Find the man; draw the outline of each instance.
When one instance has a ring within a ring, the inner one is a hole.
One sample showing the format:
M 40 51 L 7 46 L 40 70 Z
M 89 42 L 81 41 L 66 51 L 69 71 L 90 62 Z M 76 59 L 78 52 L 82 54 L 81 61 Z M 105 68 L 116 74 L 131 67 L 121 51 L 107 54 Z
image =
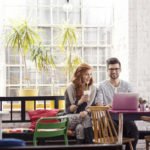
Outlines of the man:
M 96 103 L 99 105 L 107 105 L 111 106 L 112 105 L 112 101 L 113 99 L 114 93 L 121 92 L 132 92 L 132 89 L 129 83 L 123 80 L 119 79 L 119 77 L 121 70 L 121 65 L 120 61 L 116 58 L 109 58 L 107 61 L 107 68 L 109 79 L 110 80 L 106 80 L 101 83 L 100 83 L 96 100 Z M 124 137 L 128 137 L 133 138 L 135 139 L 133 143 L 132 142 L 134 150 L 136 150 L 136 146 L 138 139 L 139 135 L 138 130 L 134 121 L 124 121 L 123 129 L 124 133 L 123 132 Z M 126 150 L 128 150 L 130 149 L 128 143 L 126 146 Z M 117 123 L 118 125 L 118 121 L 114 121 Z

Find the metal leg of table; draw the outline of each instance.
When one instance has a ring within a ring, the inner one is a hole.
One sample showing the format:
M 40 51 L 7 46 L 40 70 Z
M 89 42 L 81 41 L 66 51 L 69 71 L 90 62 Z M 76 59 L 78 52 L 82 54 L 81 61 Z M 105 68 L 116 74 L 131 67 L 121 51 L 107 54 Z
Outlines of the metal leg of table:
M 118 144 L 122 144 L 123 142 L 123 113 L 119 113 L 119 122 L 118 135 Z

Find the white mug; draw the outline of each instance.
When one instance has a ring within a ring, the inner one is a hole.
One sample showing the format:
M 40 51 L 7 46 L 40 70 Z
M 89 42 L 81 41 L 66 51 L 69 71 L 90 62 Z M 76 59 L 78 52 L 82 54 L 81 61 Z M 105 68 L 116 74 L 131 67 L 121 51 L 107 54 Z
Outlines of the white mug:
M 83 94 L 88 96 L 88 102 L 90 100 L 89 96 L 90 96 L 91 91 L 89 90 L 85 90 Z

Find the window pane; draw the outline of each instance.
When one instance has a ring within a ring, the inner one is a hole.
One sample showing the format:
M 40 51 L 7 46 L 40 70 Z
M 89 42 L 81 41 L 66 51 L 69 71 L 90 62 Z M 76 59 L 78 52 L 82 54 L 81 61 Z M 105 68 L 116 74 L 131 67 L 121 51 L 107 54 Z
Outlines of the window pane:
M 94 68 L 93 71 L 93 77 L 94 83 L 97 83 L 98 79 L 97 81 L 97 67 L 92 67 Z
M 108 27 L 107 32 L 107 44 L 110 45 L 112 44 L 112 32 L 111 28 L 109 29 Z
M 9 64 L 19 64 L 20 62 L 20 57 L 17 50 L 14 50 L 9 48 L 7 49 L 6 50 L 6 63 Z
M 86 28 L 84 32 L 84 43 L 88 45 L 91 44 L 97 44 L 97 29 L 95 28 Z
M 7 84 L 19 84 L 20 82 L 20 68 L 18 67 L 8 67 L 7 70 Z
M 61 67 L 57 68 L 55 71 L 55 75 L 54 73 L 55 77 L 54 80 L 58 83 L 63 84 L 67 83 L 67 78 L 65 73 L 65 69 Z
M 6 95 L 9 96 L 17 96 L 18 94 L 18 89 L 17 91 L 18 87 L 7 87 L 6 90 Z
M 62 6 L 65 2 L 66 4 L 66 0 L 50 0 L 53 2 L 51 3 L 59 6 Z
M 61 23 L 65 22 L 65 13 L 62 8 L 58 7 L 60 8 L 55 7 L 55 9 L 54 7 L 52 11 L 53 15 L 53 23 L 56 24 L 63 24 Z M 55 16 L 55 17 L 54 18 L 54 16 Z
M 40 86 L 39 89 L 39 96 L 51 96 L 52 94 L 51 87 L 50 86 L 48 87 L 44 86 Z
M 38 23 L 41 24 L 50 24 L 51 22 L 51 18 L 50 11 L 49 7 L 39 7 L 38 10 Z
M 105 63 L 106 53 L 106 49 L 104 48 L 100 48 L 98 49 L 99 53 L 98 51 L 99 55 L 98 56 L 99 62 L 98 60 L 99 64 L 105 64 L 106 62 Z
M 71 24 L 81 24 L 81 19 L 80 12 L 81 14 L 81 9 L 76 7 L 73 7 L 73 8 L 69 14 L 69 19 Z M 75 19 L 70 19 L 73 18 Z
M 99 82 L 100 82 L 106 79 L 106 68 L 104 67 L 99 67 Z
M 8 21 L 10 24 L 10 20 L 8 18 L 15 19 L 13 20 L 24 18 L 26 18 L 26 7 L 13 7 L 9 6 L 11 7 L 6 7 L 5 10 L 5 16 L 7 19 L 5 20 Z
M 36 70 L 28 67 L 27 69 L 28 73 L 28 75 L 25 74 L 24 69 L 23 67 L 23 71 L 21 72 L 23 72 L 22 76 L 23 84 L 27 84 L 27 83 L 31 84 L 35 84 L 36 82 Z
M 43 72 L 38 73 L 38 83 L 41 84 L 50 84 L 52 81 L 52 75 L 51 77 L 52 73 L 52 70 L 47 70 L 49 71 Z
M 50 1 L 52 0 L 37 0 L 39 5 L 48 5 L 46 6 L 50 5 Z
M 53 53 L 55 60 L 56 64 L 61 64 L 61 65 L 65 63 L 66 53 L 67 52 L 61 51 L 59 50 L 61 49 L 53 49 Z
M 84 61 L 90 64 L 97 64 L 97 49 L 95 48 L 85 48 L 84 51 Z
M 77 41 L 78 39 L 77 44 L 80 45 L 83 43 L 82 30 L 81 28 L 77 28 Z
M 42 40 L 43 44 L 51 44 L 51 28 L 41 28 L 40 26 L 39 30 L 39 34 Z

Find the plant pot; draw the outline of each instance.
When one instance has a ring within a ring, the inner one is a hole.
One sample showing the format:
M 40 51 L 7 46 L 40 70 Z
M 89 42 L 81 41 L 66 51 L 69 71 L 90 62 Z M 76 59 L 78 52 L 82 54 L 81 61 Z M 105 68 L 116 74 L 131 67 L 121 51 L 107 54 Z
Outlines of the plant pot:
M 19 89 L 18 92 L 18 96 L 38 96 L 38 91 L 40 90 L 36 89 Z M 34 101 L 26 101 L 26 110 L 34 110 Z
M 146 104 L 144 103 L 139 105 L 140 107 L 140 111 L 145 111 L 146 109 Z

